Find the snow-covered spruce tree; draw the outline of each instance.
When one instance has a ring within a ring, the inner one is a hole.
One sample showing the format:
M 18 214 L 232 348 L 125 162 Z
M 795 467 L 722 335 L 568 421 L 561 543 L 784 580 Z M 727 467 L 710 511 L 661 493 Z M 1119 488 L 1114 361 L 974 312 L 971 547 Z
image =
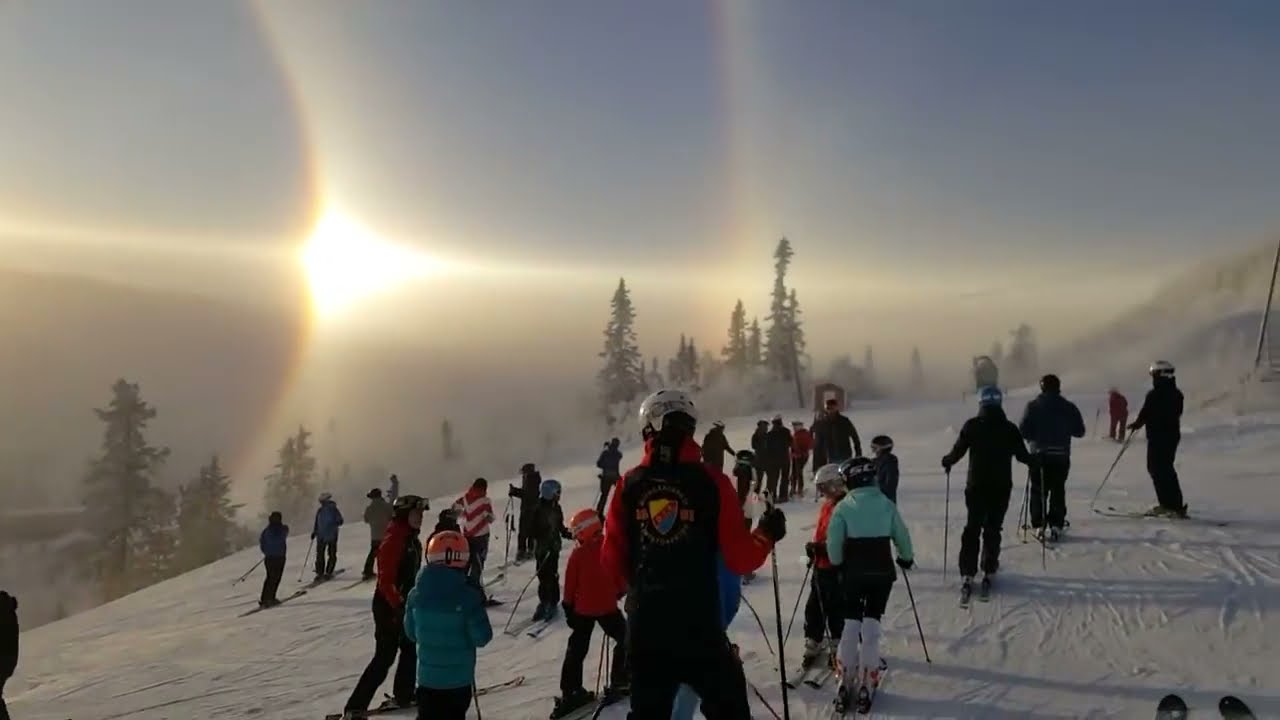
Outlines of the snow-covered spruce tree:
M 794 253 L 789 240 L 784 237 L 779 240 L 774 252 L 775 266 L 775 279 L 771 295 L 770 312 L 766 319 L 768 324 L 765 330 L 764 362 L 772 376 L 779 380 L 790 380 L 792 376 L 791 318 L 788 306 L 788 292 L 785 282 L 787 271 Z
M 739 298 L 732 312 L 728 332 L 728 341 L 721 351 L 721 355 L 724 360 L 724 367 L 740 378 L 745 374 L 749 365 L 748 354 L 748 345 L 745 310 L 743 302 Z
M 687 357 L 688 343 L 685 335 L 681 334 L 678 348 L 675 355 L 668 362 L 668 377 L 673 385 L 683 385 L 688 382 L 687 373 Z
M 683 362 L 685 378 L 685 383 L 691 386 L 696 386 L 700 380 L 700 362 L 695 339 L 690 337 L 683 355 Z
M 264 501 L 266 513 L 279 510 L 284 516 L 285 522 L 300 527 L 310 521 L 317 492 L 314 481 L 316 462 L 311 452 L 310 433 L 301 425 L 296 434 L 288 438 L 278 452 L 278 461 L 272 474 L 267 477 Z
M 85 479 L 88 528 L 95 540 L 91 556 L 86 558 L 99 580 L 106 600 L 117 598 L 143 586 L 155 575 L 151 560 L 142 555 L 165 546 L 157 533 L 170 526 L 174 518 L 157 518 L 157 511 L 163 509 L 163 493 L 152 486 L 156 474 L 169 453 L 169 449 L 150 446 L 145 437 L 148 423 L 157 416 L 156 410 L 142 399 L 139 385 L 120 379 L 112 386 L 112 398 L 107 407 L 93 411 L 105 426 L 100 455 L 92 461 Z
M 795 288 L 792 288 L 789 293 L 787 306 L 788 320 L 789 342 L 792 346 L 793 355 L 791 357 L 792 364 L 798 364 L 796 372 L 802 372 L 804 367 L 803 359 L 806 355 L 806 341 L 802 323 L 800 319 L 801 313 Z
M 910 360 L 910 385 L 913 390 L 919 390 L 924 386 L 925 380 L 924 373 L 920 351 L 918 347 L 913 347 Z
M 151 487 L 146 493 L 142 506 L 143 520 L 135 537 L 137 550 L 135 554 L 136 564 L 131 570 L 135 590 L 145 587 L 182 572 L 177 559 L 179 538 L 176 517 L 176 503 L 173 494 L 157 487 Z
M 242 530 L 235 521 L 236 510 L 241 506 L 232 504 L 230 497 L 230 481 L 220 464 L 218 456 L 214 455 L 207 464 L 200 468 L 196 477 L 181 488 L 178 503 L 178 543 L 177 566 L 179 573 L 200 567 L 226 556 L 238 549 Z
M 607 407 L 622 402 L 630 402 L 645 390 L 644 365 L 634 330 L 635 313 L 624 278 L 620 280 L 611 301 L 611 315 L 604 332 L 604 347 L 599 355 L 605 362 L 598 375 L 598 379 L 603 405 Z
M 748 332 L 746 349 L 747 361 L 748 367 L 759 367 L 764 364 L 764 360 L 761 331 L 758 318 L 754 318 Z

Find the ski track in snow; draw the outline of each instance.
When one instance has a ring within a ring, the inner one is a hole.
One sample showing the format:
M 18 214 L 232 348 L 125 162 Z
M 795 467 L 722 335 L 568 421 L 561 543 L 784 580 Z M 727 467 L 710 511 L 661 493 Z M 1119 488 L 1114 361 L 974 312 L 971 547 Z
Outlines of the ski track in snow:
M 883 648 L 892 670 L 872 716 L 883 718 L 1150 718 L 1159 696 L 1176 689 L 1196 711 L 1211 709 L 1226 692 L 1243 696 L 1261 717 L 1280 717 L 1280 630 L 1274 617 L 1280 598 L 1280 531 L 1274 449 L 1280 445 L 1280 417 L 1225 418 L 1202 412 L 1189 420 L 1178 467 L 1193 515 L 1231 521 L 1229 527 L 1096 516 L 1087 506 L 1119 446 L 1090 436 L 1075 446 L 1067 507 L 1072 524 L 1042 570 L 1039 543 L 1023 542 L 1017 524 L 1024 475 L 1019 467 L 1005 528 L 1001 570 L 991 602 L 958 608 L 958 576 L 954 566 L 963 522 L 964 462 L 952 474 L 948 579 L 941 577 L 945 479 L 936 464 L 973 408 L 953 402 L 853 410 L 861 435 L 892 434 L 903 466 L 900 506 L 913 535 L 918 566 L 910 578 L 934 663 L 925 664 L 904 583 L 897 582 L 885 618 Z M 12 715 L 25 720 L 192 719 L 253 717 L 313 720 L 340 709 L 372 653 L 371 586 L 333 580 L 278 608 L 238 619 L 256 603 L 262 571 L 235 587 L 230 583 L 258 558 L 255 548 L 93 610 L 23 634 L 20 668 L 5 689 Z M 516 595 L 534 570 L 526 565 L 512 569 L 493 591 L 508 603 L 490 610 L 496 639 L 479 654 L 478 675 L 482 685 L 525 674 L 525 686 L 480 698 L 486 718 L 545 718 L 550 711 L 568 634 L 563 622 L 539 639 L 501 633 Z M 779 549 L 784 629 L 804 575 L 803 544 L 811 535 L 817 505 L 808 499 L 787 504 L 790 533 Z M 742 648 L 747 675 L 781 713 L 778 664 L 746 607 L 729 631 Z M 1098 503 L 1137 510 L 1154 503 L 1140 448 L 1130 448 Z M 595 501 L 595 469 L 585 465 L 544 473 L 564 482 L 566 514 Z M 834 682 L 819 690 L 803 687 L 790 691 L 792 718 L 825 718 Z M 776 624 L 768 562 L 745 592 L 771 634 Z M 339 566 L 358 569 L 366 549 L 367 529 L 355 523 L 342 534 Z M 281 595 L 293 592 L 308 538 L 295 535 Z M 800 659 L 802 609 L 786 646 L 788 670 Z M 746 445 L 754 417 L 731 422 L 731 443 Z M 588 690 L 595 686 L 599 634 L 583 669 Z M 491 564 L 501 562 L 505 540 L 496 524 Z M 603 712 L 605 720 L 626 718 L 625 702 Z M 1010 417 L 1019 417 L 1025 397 L 1010 398 Z M 1097 397 L 1072 397 L 1088 415 Z M 534 609 L 527 597 L 516 614 L 517 623 Z M 772 717 L 752 696 L 755 718 Z

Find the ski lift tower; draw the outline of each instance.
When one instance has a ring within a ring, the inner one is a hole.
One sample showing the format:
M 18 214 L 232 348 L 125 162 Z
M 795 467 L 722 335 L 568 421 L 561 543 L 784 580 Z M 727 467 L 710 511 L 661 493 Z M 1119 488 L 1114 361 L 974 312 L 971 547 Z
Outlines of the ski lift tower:
M 1271 321 L 1272 309 L 1277 281 L 1277 274 L 1280 269 L 1280 240 L 1278 242 L 1266 303 L 1263 310 L 1255 358 L 1254 375 L 1263 382 L 1271 382 L 1280 381 L 1280 331 Z

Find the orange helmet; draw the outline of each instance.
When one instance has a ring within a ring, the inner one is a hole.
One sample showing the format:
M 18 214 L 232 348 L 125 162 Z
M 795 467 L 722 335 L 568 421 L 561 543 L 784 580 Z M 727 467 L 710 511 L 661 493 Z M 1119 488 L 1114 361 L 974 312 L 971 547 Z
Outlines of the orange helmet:
M 444 531 L 437 534 L 429 540 L 426 555 L 427 563 L 433 565 L 442 564 L 448 567 L 460 569 L 465 569 L 469 563 L 469 545 L 462 533 L 455 531 Z
M 569 527 L 575 539 L 581 543 L 588 542 L 601 534 L 603 530 L 599 515 L 594 508 L 586 508 L 577 512 L 571 517 Z

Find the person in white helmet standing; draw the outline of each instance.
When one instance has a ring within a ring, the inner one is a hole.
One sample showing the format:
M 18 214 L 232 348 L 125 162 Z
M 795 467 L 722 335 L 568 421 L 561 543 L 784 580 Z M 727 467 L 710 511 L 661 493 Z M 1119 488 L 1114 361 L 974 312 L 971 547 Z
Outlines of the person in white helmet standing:
M 1184 407 L 1184 398 L 1176 383 L 1174 366 L 1170 362 L 1161 360 L 1152 364 L 1149 369 L 1152 386 L 1136 419 L 1129 427 L 1131 431 L 1145 428 L 1147 437 L 1147 468 L 1155 489 L 1158 503 L 1151 511 L 1152 515 L 1187 518 L 1187 506 L 1184 501 L 1177 472 L 1174 465 L 1181 437 L 1180 420 Z

